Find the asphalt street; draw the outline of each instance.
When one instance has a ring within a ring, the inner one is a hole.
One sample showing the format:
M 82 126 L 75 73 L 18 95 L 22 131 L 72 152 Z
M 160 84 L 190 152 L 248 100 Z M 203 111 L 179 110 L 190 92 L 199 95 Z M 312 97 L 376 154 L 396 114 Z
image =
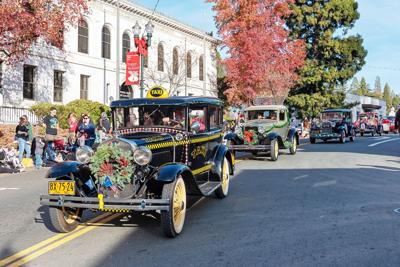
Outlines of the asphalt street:
M 254 158 L 244 153 L 236 166 L 236 175 L 232 177 L 229 196 L 222 200 L 211 197 L 197 200 L 188 211 L 184 231 L 178 238 L 170 239 L 163 236 L 158 214 L 129 216 L 104 217 L 102 221 L 84 224 L 74 233 L 61 235 L 54 232 L 49 223 L 45 207 L 39 206 L 39 194 L 47 192 L 47 182 L 44 170 L 12 175 L 0 175 L 0 266 L 128 266 L 400 266 L 400 213 L 395 212 L 400 208 L 400 139 L 397 134 L 378 137 L 358 137 L 355 142 L 342 144 L 334 142 L 301 145 L 296 156 L 282 150 L 277 162 L 272 162 L 263 157 Z M 87 211 L 83 220 L 87 221 L 99 215 Z

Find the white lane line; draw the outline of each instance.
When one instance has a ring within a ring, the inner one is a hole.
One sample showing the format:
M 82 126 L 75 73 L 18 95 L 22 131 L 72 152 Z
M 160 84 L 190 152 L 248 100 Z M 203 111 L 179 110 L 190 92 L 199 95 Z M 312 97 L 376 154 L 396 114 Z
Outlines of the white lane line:
M 400 140 L 400 138 L 394 138 L 392 139 L 391 139 L 375 143 L 368 145 L 369 147 L 373 147 L 383 143 L 394 141 L 396 141 Z
M 303 178 L 309 177 L 309 175 L 300 175 L 302 176 L 298 176 L 294 178 L 295 181 Z
M 337 181 L 335 180 L 330 180 L 332 181 L 319 182 L 314 184 L 313 187 L 320 187 L 333 185 L 337 183 Z
M 10 188 L 0 187 L 0 191 L 9 190 L 18 190 L 21 188 Z

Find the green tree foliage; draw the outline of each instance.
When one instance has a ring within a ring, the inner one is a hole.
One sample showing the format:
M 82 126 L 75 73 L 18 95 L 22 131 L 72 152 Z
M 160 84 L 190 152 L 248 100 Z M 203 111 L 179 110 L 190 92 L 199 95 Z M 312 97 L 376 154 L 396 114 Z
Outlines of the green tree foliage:
M 372 95 L 370 91 L 369 86 L 367 83 L 365 78 L 363 76 L 360 82 L 359 88 L 357 90 L 357 94 L 361 96 L 370 96 Z
M 382 94 L 381 81 L 379 76 L 377 76 L 375 82 L 374 88 L 375 94 L 380 97 L 381 97 Z
M 350 92 L 353 94 L 357 94 L 357 91 L 359 87 L 359 82 L 357 78 L 358 77 L 354 77 L 350 87 Z
M 400 95 L 395 95 L 392 99 L 392 106 L 395 107 L 396 110 L 397 108 L 400 104 Z
M 391 110 L 390 109 L 392 106 L 392 92 L 390 87 L 388 83 L 386 83 L 384 87 L 383 96 L 383 100 L 387 101 L 386 102 L 387 110 Z
M 352 28 L 359 17 L 357 1 L 353 0 L 295 0 L 291 6 L 292 13 L 287 20 L 287 25 L 291 31 L 291 37 L 297 39 L 304 39 L 307 49 L 305 66 L 299 71 L 300 79 L 297 84 L 291 91 L 287 100 L 288 105 L 292 105 L 306 113 L 311 109 L 314 114 L 325 108 L 335 107 L 333 105 L 344 106 L 343 92 L 334 90 L 339 85 L 343 85 L 359 71 L 365 63 L 365 59 L 367 52 L 363 46 L 363 38 L 359 35 L 352 36 L 345 34 Z M 304 99 L 310 99 L 309 104 L 313 105 L 312 107 L 304 106 Z
M 57 110 L 57 115 L 60 123 L 60 127 L 64 129 L 68 129 L 67 118 L 70 113 L 75 113 L 78 119 L 80 118 L 81 114 L 85 113 L 89 115 L 91 119 L 96 125 L 100 118 L 102 112 L 106 112 L 110 115 L 110 108 L 106 105 L 88 100 L 76 100 L 64 105 L 56 105 L 49 103 L 42 103 L 35 105 L 30 108 L 30 111 L 34 112 L 39 118 L 43 118 L 50 113 L 50 108 L 54 106 Z

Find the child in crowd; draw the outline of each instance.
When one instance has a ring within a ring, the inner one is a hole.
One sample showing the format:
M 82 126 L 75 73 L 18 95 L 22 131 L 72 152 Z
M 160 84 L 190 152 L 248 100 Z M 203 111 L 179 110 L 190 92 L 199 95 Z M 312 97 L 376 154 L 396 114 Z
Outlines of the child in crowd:
M 36 137 L 35 140 L 35 165 L 36 169 L 40 169 L 42 166 L 43 162 L 42 158 L 44 150 L 45 145 L 45 141 L 43 137 Z
M 18 153 L 16 149 L 11 145 L 8 145 L 6 149 L 6 159 L 4 160 L 10 164 L 13 169 L 20 171 L 24 171 L 24 168 L 20 161 L 18 157 Z

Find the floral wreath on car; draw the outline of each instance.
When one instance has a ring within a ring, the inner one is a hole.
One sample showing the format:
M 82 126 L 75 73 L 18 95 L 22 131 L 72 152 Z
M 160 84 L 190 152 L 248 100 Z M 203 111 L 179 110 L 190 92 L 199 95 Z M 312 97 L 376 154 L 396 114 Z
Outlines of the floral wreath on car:
M 242 135 L 241 133 L 240 135 L 244 140 L 246 144 L 254 145 L 258 144 L 259 140 L 258 139 L 258 135 L 255 130 L 250 130 L 248 131 L 244 131 Z
M 134 172 L 135 168 L 133 161 L 133 155 L 131 151 L 124 150 L 116 144 L 111 143 L 99 146 L 95 154 L 91 160 L 90 169 L 94 175 L 97 179 L 100 185 L 110 189 L 115 192 L 119 189 L 122 190 L 125 186 L 127 184 L 131 182 L 131 178 Z

